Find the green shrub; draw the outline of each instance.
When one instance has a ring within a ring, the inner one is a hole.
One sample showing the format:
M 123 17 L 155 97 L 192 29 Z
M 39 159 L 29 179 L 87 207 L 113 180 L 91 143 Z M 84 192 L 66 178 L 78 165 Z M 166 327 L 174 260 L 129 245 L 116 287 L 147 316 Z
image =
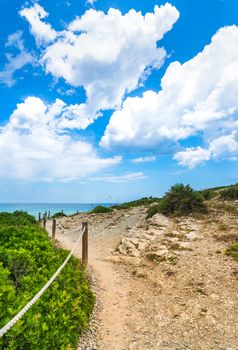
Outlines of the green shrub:
M 16 211 L 12 214 L 13 213 L 4 212 L 0 212 L 0 225 L 3 226 L 5 225 L 10 226 L 8 225 L 18 226 L 27 225 L 36 224 L 36 219 L 32 216 L 27 213 L 28 212 L 20 211 Z
M 227 200 L 234 200 L 238 199 L 238 185 L 234 185 L 227 189 L 223 190 L 220 194 L 221 198 Z
M 94 297 L 79 260 L 72 257 L 55 281 L 36 303 L 0 340 L 0 349 L 18 350 L 29 349 L 33 350 L 64 349 L 76 349 L 80 333 L 87 327 L 94 303 Z M 48 237 L 47 233 L 35 223 L 35 219 L 23 213 L 8 214 L 4 213 L 0 215 L 0 329 L 19 312 L 44 285 L 59 267 L 68 255 L 68 251 L 55 247 Z
M 100 205 L 96 206 L 91 212 L 92 213 L 106 213 L 111 212 L 114 210 L 109 207 L 105 207 Z
M 147 217 L 146 217 L 147 219 L 153 217 L 157 212 L 158 214 L 158 207 L 157 205 L 153 205 L 149 207 L 147 211 Z
M 168 191 L 159 204 L 158 209 L 161 212 L 166 215 L 173 215 L 171 214 L 180 215 L 188 215 L 191 213 L 203 213 L 207 212 L 207 208 L 203 202 L 203 196 L 199 193 L 195 191 L 188 185 L 178 184 L 172 186 L 170 190 Z
M 53 216 L 52 214 L 52 218 L 57 218 L 66 217 L 68 216 L 64 213 L 62 212 L 59 212 L 55 213 Z
M 198 192 L 201 193 L 202 197 L 203 195 L 204 200 L 208 200 L 212 198 L 215 194 L 212 190 L 208 189 L 203 190 Z

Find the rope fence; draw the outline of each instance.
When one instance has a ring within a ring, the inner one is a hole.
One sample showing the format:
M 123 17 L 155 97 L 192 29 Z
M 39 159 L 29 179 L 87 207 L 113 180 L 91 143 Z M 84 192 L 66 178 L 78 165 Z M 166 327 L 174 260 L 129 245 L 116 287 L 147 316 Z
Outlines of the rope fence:
M 65 260 L 55 273 L 50 279 L 36 295 L 29 301 L 25 307 L 23 307 L 21 311 L 1 329 L 0 330 L 0 338 L 10 330 L 23 316 L 40 298 L 46 290 L 47 290 L 57 277 L 68 262 L 71 257 L 73 254 L 82 238 L 83 236 L 82 253 L 82 261 L 84 265 L 87 265 L 88 254 L 86 251 L 88 248 L 88 224 L 85 222 L 82 227 L 82 231 L 78 239 L 73 248 L 66 259 Z

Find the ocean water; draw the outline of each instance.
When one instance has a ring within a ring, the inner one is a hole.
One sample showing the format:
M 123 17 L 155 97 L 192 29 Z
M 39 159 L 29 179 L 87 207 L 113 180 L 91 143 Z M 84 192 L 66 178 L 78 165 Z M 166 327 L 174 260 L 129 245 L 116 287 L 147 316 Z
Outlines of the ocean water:
M 98 205 L 102 205 L 106 207 L 113 205 L 113 203 L 109 204 L 110 203 L 75 203 L 71 204 L 67 203 L 57 203 L 53 204 L 45 203 L 36 203 L 32 204 L 32 203 L 17 204 L 13 203 L 9 204 L 1 204 L 0 202 L 0 212 L 9 212 L 11 213 L 17 210 L 20 210 L 28 212 L 29 214 L 35 216 L 37 219 L 40 212 L 42 216 L 46 211 L 48 214 L 49 210 L 51 215 L 55 214 L 55 213 L 63 211 L 64 213 L 68 215 L 73 214 L 77 212 L 86 212 L 91 210 Z

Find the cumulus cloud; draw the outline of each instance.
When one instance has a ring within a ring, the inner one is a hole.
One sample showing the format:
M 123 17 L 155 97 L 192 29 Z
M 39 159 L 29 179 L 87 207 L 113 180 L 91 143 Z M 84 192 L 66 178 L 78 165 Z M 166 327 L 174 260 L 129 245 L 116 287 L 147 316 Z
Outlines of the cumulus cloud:
M 157 148 L 161 150 L 164 145 L 173 146 L 178 144 L 180 140 L 186 139 L 193 135 L 199 135 L 203 140 L 203 146 L 188 149 L 178 152 L 175 156 L 179 163 L 192 167 L 211 158 L 221 159 L 226 153 L 226 157 L 238 155 L 236 136 L 231 132 L 237 129 L 238 123 L 237 119 L 238 107 L 237 99 L 238 89 L 238 48 L 235 44 L 238 40 L 238 26 L 228 26 L 220 29 L 213 37 L 210 44 L 206 46 L 198 55 L 183 64 L 176 62 L 170 64 L 161 82 L 161 89 L 158 93 L 151 91 L 146 91 L 142 97 L 128 98 L 124 101 L 122 108 L 114 112 L 101 141 L 102 147 L 111 148 L 119 146 L 128 146 L 136 148 Z
M 91 181 L 99 181 L 117 183 L 122 183 L 126 182 L 142 180 L 148 177 L 142 172 L 137 172 L 139 173 L 131 173 L 123 175 L 116 176 L 110 174 L 99 177 L 97 177 L 91 178 Z
M 8 86 L 9 87 L 13 86 L 16 82 L 16 80 L 14 76 L 16 72 L 20 70 L 25 66 L 29 64 L 33 64 L 34 60 L 33 56 L 25 49 L 21 31 L 18 31 L 8 36 L 7 44 L 5 45 L 8 50 L 12 50 L 13 49 L 18 50 L 16 54 L 9 52 L 6 55 L 7 62 L 5 64 L 3 68 L 0 72 L 0 82 Z
M 156 160 L 156 157 L 154 156 L 147 156 L 145 157 L 141 157 L 133 159 L 132 158 L 132 163 L 141 163 L 148 162 L 152 162 Z
M 30 25 L 30 29 L 36 40 L 39 45 L 42 44 L 46 44 L 52 42 L 57 36 L 57 32 L 52 28 L 50 24 L 43 22 L 42 20 L 48 16 L 48 14 L 43 7 L 42 8 L 39 4 L 35 3 L 32 7 L 23 9 L 19 12 L 21 16 L 26 18 Z
M 92 9 L 88 10 L 85 14 L 69 23 L 66 30 L 56 33 L 49 24 L 42 21 L 47 15 L 46 11 L 37 4 L 30 8 L 23 9 L 20 14 L 26 18 L 31 26 L 31 30 L 38 43 L 48 44 L 41 48 L 41 62 L 47 73 L 58 79 L 62 78 L 70 85 L 74 87 L 84 87 L 87 99 L 86 104 L 73 107 L 76 114 L 71 113 L 69 119 L 66 114 L 64 123 L 73 128 L 78 127 L 77 120 L 80 115 L 85 121 L 88 117 L 88 125 L 100 115 L 100 110 L 119 108 L 125 94 L 131 92 L 139 86 L 149 74 L 151 70 L 160 68 L 166 56 L 166 51 L 158 46 L 158 42 L 173 26 L 179 17 L 179 13 L 175 7 L 167 3 L 162 7 L 155 6 L 154 12 L 143 15 L 139 12 L 132 10 L 123 15 L 120 11 L 112 8 L 106 13 Z
M 189 168 L 193 168 L 197 165 L 205 161 L 212 159 L 219 160 L 219 159 L 224 160 L 238 160 L 238 146 L 237 131 L 233 131 L 231 134 L 218 137 L 211 142 L 209 148 L 205 149 L 200 147 L 194 148 L 187 148 L 185 151 L 177 152 L 174 157 L 179 163 L 180 165 L 184 166 L 188 166 Z
M 11 116 L 8 123 L 0 129 L 0 176 L 26 179 L 58 180 L 67 179 L 77 179 L 99 171 L 117 164 L 121 161 L 121 157 L 100 158 L 95 149 L 88 143 L 72 136 L 58 129 L 58 124 L 65 107 L 65 103 L 58 99 L 52 105 L 46 105 L 40 98 L 34 97 L 27 97 L 23 103 L 18 104 Z
M 186 166 L 190 168 L 194 168 L 195 167 L 199 164 L 205 161 L 207 161 L 211 158 L 211 154 L 210 150 L 204 149 L 200 147 L 195 148 L 191 147 L 193 148 L 187 148 L 185 151 L 177 152 L 175 156 L 174 155 L 174 159 L 176 159 L 180 165 Z

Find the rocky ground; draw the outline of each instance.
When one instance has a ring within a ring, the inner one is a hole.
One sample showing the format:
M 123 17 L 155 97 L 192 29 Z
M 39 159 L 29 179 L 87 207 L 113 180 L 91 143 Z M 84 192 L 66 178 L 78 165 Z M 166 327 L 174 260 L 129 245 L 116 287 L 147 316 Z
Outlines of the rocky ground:
M 209 215 L 170 219 L 158 213 L 146 221 L 146 208 L 139 207 L 128 210 L 120 210 L 104 214 L 79 214 L 73 217 L 58 219 L 57 226 L 57 238 L 65 248 L 71 248 L 76 240 L 81 228 L 81 222 L 87 220 L 89 224 L 90 241 L 89 272 L 98 299 L 90 329 L 83 337 L 79 345 L 79 350 L 158 350 L 180 350 L 184 349 L 197 350 L 238 350 L 238 263 L 225 254 L 226 248 L 232 243 L 238 242 L 236 203 L 232 210 L 230 205 L 213 203 Z M 80 257 L 80 248 L 75 255 Z M 47 222 L 49 231 L 51 223 Z

